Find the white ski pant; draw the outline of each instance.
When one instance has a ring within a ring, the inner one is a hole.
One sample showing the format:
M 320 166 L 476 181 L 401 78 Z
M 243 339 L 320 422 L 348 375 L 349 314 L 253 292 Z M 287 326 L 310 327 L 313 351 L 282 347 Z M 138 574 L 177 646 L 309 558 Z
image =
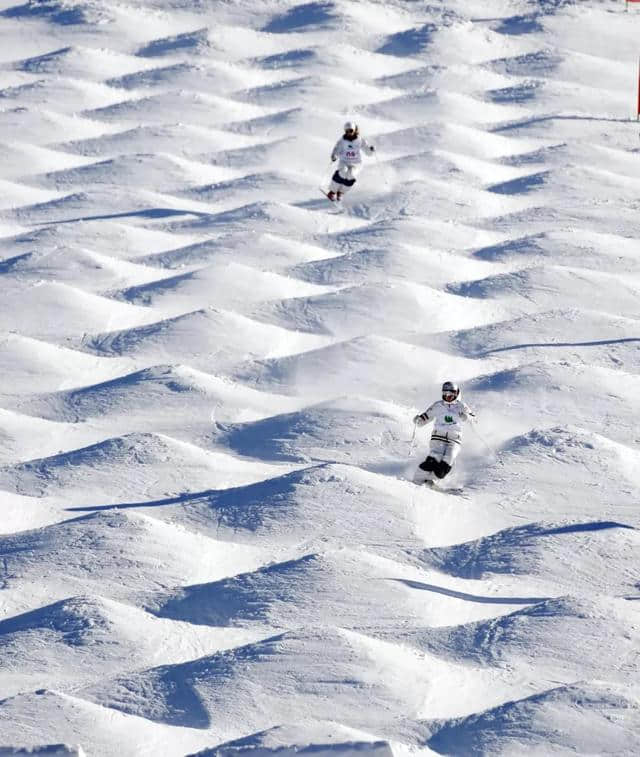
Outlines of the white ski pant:
M 447 435 L 434 433 L 431 438 L 427 459 L 432 458 L 438 463 L 445 463 L 451 468 L 461 449 L 460 440 Z M 418 467 L 413 478 L 414 482 L 419 483 L 439 478 L 432 470 L 428 470 Z
M 338 167 L 334 173 L 329 187 L 330 191 L 345 193 L 350 190 L 356 180 L 356 176 L 360 168 L 360 164 L 355 165 L 345 163 L 340 160 Z

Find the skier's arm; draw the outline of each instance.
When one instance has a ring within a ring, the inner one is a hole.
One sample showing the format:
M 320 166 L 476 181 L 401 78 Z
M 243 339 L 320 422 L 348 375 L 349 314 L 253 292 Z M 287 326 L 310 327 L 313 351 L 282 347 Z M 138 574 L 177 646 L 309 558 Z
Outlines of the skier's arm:
M 371 154 L 375 151 L 375 149 L 374 145 L 369 143 L 365 138 L 361 138 L 361 146 Z
M 430 412 L 433 408 L 435 404 L 433 404 L 422 413 L 415 416 L 413 420 L 415 424 L 421 426 L 426 425 L 430 421 L 434 419 L 430 416 Z
M 331 161 L 334 162 L 338 159 L 339 154 L 339 150 L 342 139 L 339 139 L 334 146 L 331 153 Z
M 476 415 L 466 403 L 462 403 L 463 405 L 461 416 L 465 421 L 469 421 L 475 424 L 476 420 Z

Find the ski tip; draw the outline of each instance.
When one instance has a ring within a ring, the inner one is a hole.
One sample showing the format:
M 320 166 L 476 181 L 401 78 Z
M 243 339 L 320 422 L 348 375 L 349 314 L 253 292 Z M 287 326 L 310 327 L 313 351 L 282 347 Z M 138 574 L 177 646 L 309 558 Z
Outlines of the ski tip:
M 465 496 L 465 491 L 463 487 L 448 487 L 440 485 L 437 482 L 429 480 L 430 481 L 417 482 L 413 482 L 418 486 L 427 488 L 440 493 L 449 494 L 460 496 Z
M 342 199 L 334 198 L 329 197 L 329 193 L 319 186 L 319 191 L 324 195 L 326 199 L 330 202 L 336 207 L 341 208 L 343 207 L 342 203 Z

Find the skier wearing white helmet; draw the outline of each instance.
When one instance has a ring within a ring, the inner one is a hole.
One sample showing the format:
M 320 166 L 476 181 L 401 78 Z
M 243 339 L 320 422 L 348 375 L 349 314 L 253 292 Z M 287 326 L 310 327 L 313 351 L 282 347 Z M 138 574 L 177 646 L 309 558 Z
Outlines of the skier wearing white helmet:
M 375 151 L 375 147 L 359 134 L 359 126 L 353 121 L 347 121 L 344 125 L 344 134 L 336 143 L 331 153 L 331 162 L 339 161 L 338 166 L 333 175 L 327 195 L 330 200 L 340 201 L 345 193 L 355 184 L 358 167 L 362 161 L 362 151 L 364 150 L 371 154 Z
M 418 467 L 413 478 L 414 484 L 430 483 L 436 479 L 442 479 L 449 473 L 460 450 L 464 423 L 475 417 L 469 406 L 460 399 L 460 387 L 452 381 L 446 381 L 442 386 L 442 399 L 435 402 L 425 411 L 415 416 L 413 420 L 416 425 L 421 426 L 434 421 L 428 456 Z

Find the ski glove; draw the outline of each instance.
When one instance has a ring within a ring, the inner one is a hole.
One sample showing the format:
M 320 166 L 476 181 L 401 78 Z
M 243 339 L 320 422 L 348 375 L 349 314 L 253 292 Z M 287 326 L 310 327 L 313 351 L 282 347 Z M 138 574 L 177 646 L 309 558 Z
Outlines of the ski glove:
M 413 420 L 415 425 L 421 426 L 425 425 L 428 421 L 427 416 L 423 413 L 415 416 Z
M 331 161 L 334 162 L 335 162 L 337 158 L 335 157 L 337 156 L 332 155 L 331 157 Z
M 370 151 L 372 154 L 375 150 L 375 148 L 372 144 L 371 146 L 369 146 Z

